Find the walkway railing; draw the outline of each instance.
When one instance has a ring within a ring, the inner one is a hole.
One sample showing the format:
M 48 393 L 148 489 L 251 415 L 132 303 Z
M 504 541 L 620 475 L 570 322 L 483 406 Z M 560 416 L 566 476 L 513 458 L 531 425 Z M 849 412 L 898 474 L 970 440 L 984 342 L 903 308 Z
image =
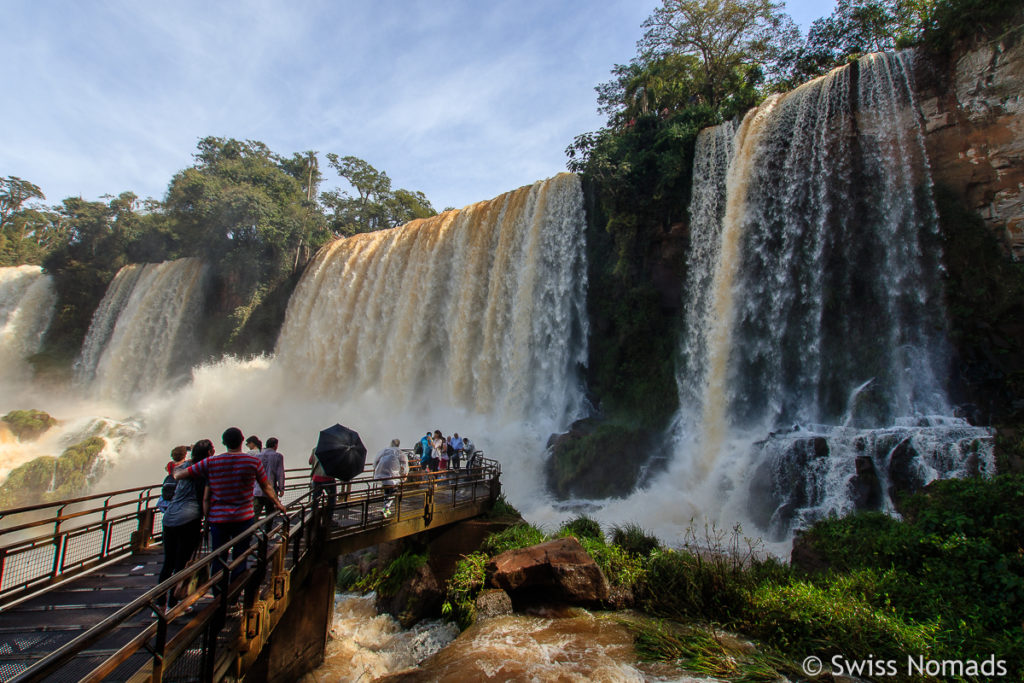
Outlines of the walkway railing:
M 341 540 L 363 536 L 368 546 L 381 528 L 416 522 L 415 530 L 429 524 L 435 516 L 496 498 L 501 474 L 498 463 L 480 457 L 478 467 L 430 474 L 414 471 L 392 497 L 384 493 L 380 481 L 364 474 L 347 484 L 338 483 L 338 503 L 328 510 L 325 497 L 314 502 L 306 469 L 290 470 L 284 499 L 289 510 L 255 522 L 239 536 L 206 555 L 27 668 L 14 681 L 40 681 L 59 671 L 61 677 L 94 682 L 107 678 L 158 681 L 169 679 L 219 681 L 227 675 L 238 677 L 252 663 L 289 602 L 289 585 L 297 585 L 310 566 L 309 558 Z M 0 557 L 5 561 L 0 588 L 0 614 L 20 598 L 141 548 L 159 537 L 159 523 L 152 507 L 159 495 L 159 486 L 149 486 L 43 505 L 0 511 L 0 520 L 17 519 L 20 523 L 0 530 Z M 247 540 L 248 552 L 227 562 L 227 549 Z M 381 509 L 386 499 L 393 499 L 395 515 L 384 517 Z M 175 592 L 181 601 L 171 608 L 164 606 Z M 138 624 L 125 641 L 125 625 Z M 31 553 L 44 549 L 42 562 Z M 89 651 L 102 641 L 103 649 Z M 241 601 L 241 610 L 231 607 Z
M 134 550 L 162 537 L 159 522 L 153 514 L 153 506 L 161 493 L 159 484 L 0 511 L 0 609 L 14 600 L 60 580 L 88 570 L 106 561 L 130 554 Z

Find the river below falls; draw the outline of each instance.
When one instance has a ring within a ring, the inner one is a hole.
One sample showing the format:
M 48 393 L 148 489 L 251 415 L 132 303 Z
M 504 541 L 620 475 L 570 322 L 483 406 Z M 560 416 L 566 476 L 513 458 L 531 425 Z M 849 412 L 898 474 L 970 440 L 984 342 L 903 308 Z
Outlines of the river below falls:
M 401 681 L 448 681 L 457 682 L 496 681 L 613 682 L 674 681 L 685 683 L 710 680 L 682 675 L 677 669 L 663 665 L 638 662 L 629 630 L 606 614 L 592 613 L 579 608 L 495 617 L 482 620 L 460 634 L 453 623 L 435 620 L 422 622 L 404 631 L 392 616 L 376 614 L 373 595 L 339 594 L 336 599 L 335 613 L 323 665 L 303 678 L 302 683 Z

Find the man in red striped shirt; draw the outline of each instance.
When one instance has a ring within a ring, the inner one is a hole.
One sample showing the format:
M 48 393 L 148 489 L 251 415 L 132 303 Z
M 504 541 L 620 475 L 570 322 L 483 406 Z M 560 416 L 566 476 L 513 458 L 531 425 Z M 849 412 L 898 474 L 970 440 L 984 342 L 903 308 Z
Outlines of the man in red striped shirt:
M 254 494 L 254 484 L 258 483 L 264 494 L 281 513 L 287 512 L 268 480 L 260 458 L 241 451 L 244 437 L 240 429 L 233 427 L 223 432 L 222 441 L 228 451 L 209 457 L 186 468 L 180 468 L 174 471 L 174 478 L 202 477 L 208 481 L 207 490 L 210 500 L 208 515 L 212 547 L 219 547 L 247 529 L 254 520 L 253 498 Z M 247 539 L 231 548 L 231 558 L 238 558 L 248 550 L 249 544 Z M 241 563 L 231 574 L 232 581 L 245 570 L 245 563 Z M 228 558 L 222 556 L 222 561 L 226 562 Z

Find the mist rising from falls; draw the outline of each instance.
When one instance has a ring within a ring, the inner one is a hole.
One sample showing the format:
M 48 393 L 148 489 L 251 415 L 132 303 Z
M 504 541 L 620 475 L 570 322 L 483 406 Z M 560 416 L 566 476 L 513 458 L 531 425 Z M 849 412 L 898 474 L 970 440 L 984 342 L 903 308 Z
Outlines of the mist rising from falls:
M 0 383 L 19 382 L 30 379 L 31 369 L 26 359 L 38 351 L 43 337 L 50 323 L 53 314 L 56 297 L 52 279 L 43 273 L 39 266 L 0 267 Z
M 586 361 L 586 272 L 582 194 L 578 177 L 565 173 L 492 199 L 393 229 L 338 240 L 322 250 L 307 269 L 290 302 L 276 352 L 277 360 L 294 380 L 314 396 L 345 398 L 371 390 L 402 406 L 438 402 L 509 420 L 542 419 L 560 423 L 580 412 L 583 398 L 577 368 Z
M 914 489 L 935 478 L 965 474 L 965 460 L 973 454 L 975 473 L 992 470 L 990 433 L 955 420 L 904 419 L 896 437 L 879 438 L 872 429 L 893 429 L 901 416 L 950 415 L 946 389 L 949 348 L 941 285 L 942 259 L 932 187 L 910 79 L 909 56 L 875 54 L 767 101 L 747 114 L 739 128 L 730 123 L 701 133 L 697 144 L 692 201 L 687 312 L 680 357 L 680 413 L 676 424 L 679 456 L 674 469 L 687 491 L 712 490 L 711 514 L 756 521 L 781 540 L 795 527 L 829 512 L 844 513 L 856 507 L 888 508 L 893 476 Z M 913 456 L 892 459 L 897 445 L 914 442 Z
M 76 380 L 94 395 L 106 399 L 126 399 L 160 389 L 175 372 L 187 371 L 194 351 L 193 333 L 202 307 L 205 266 L 196 257 L 154 264 L 131 264 L 123 267 L 111 282 L 104 297 L 93 316 L 80 356 L 75 365 Z

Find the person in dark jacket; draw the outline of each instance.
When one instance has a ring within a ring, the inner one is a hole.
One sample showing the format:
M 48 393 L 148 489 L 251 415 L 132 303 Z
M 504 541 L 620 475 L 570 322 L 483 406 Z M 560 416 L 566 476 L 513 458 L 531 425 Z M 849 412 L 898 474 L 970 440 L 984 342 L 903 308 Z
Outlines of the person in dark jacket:
M 205 479 L 198 477 L 177 481 L 172 498 L 166 506 L 162 522 L 163 532 L 164 563 L 157 582 L 162 582 L 175 573 L 185 568 L 200 545 L 203 513 L 203 503 L 205 492 Z M 200 462 L 214 452 L 212 441 L 203 438 L 192 447 L 192 461 L 178 460 L 178 468 Z M 167 604 L 172 608 L 179 600 L 172 589 Z

